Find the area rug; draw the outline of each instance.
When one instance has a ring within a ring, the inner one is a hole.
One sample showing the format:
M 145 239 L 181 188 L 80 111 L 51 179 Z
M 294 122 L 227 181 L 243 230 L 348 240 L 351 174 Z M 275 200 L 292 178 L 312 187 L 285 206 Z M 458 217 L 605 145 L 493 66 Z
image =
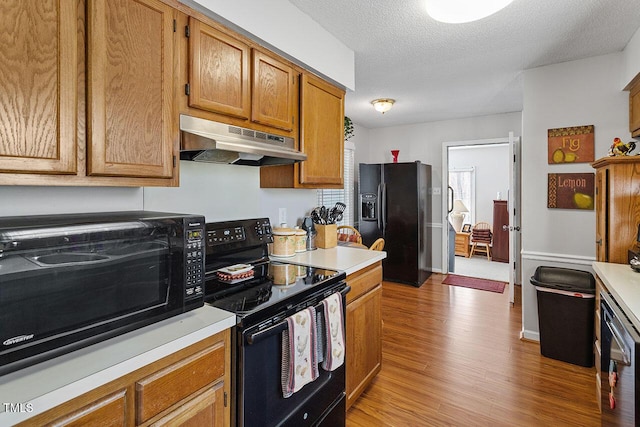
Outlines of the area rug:
M 486 279 L 448 274 L 442 282 L 444 284 L 455 286 L 465 287 L 499 293 L 503 293 L 505 288 L 506 282 L 495 281 Z

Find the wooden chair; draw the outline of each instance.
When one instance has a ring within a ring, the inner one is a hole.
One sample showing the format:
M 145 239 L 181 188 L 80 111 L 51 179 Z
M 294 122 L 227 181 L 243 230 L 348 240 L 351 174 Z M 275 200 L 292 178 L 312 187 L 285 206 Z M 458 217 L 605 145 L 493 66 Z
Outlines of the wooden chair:
M 385 241 L 383 238 L 378 238 L 369 248 L 370 250 L 381 251 L 384 249 Z
M 342 225 L 337 227 L 338 235 L 338 241 L 351 242 L 362 244 L 362 237 L 359 231 L 354 227 L 347 225 Z
M 488 260 L 491 261 L 491 252 L 492 234 L 490 226 L 487 222 L 478 222 L 473 226 L 472 230 L 471 239 L 472 245 L 470 255 L 470 257 L 474 255 L 477 252 L 486 254 Z

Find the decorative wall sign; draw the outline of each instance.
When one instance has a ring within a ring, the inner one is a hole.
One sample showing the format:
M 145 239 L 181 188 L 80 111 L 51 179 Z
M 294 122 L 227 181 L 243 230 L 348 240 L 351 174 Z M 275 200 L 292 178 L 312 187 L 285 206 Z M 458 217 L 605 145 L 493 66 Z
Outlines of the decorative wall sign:
M 594 210 L 594 191 L 595 173 L 552 173 L 548 175 L 548 208 L 575 209 Z
M 587 126 L 570 127 L 564 128 L 548 129 L 548 164 L 579 163 L 591 162 L 595 160 L 594 155 L 594 125 L 585 125 Z

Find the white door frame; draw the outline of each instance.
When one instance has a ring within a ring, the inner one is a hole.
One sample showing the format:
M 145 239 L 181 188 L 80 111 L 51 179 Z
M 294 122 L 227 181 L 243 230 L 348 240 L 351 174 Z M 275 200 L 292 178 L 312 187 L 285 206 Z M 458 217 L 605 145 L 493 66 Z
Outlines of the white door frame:
M 449 265 L 448 248 L 448 175 L 449 171 L 448 156 L 449 147 L 478 145 L 499 144 L 509 144 L 513 139 L 513 132 L 503 138 L 499 138 L 476 140 L 442 142 L 442 187 L 441 191 L 442 197 L 442 240 L 442 270 L 443 274 L 449 273 L 448 269 Z M 513 297 L 514 293 L 513 289 L 514 283 L 517 279 L 514 274 L 520 270 L 520 266 L 521 258 L 517 256 L 514 263 L 510 263 L 510 267 L 514 271 L 510 271 L 509 295 L 510 303 L 514 302 Z M 518 186 L 520 170 L 519 157 L 517 155 L 514 167 L 518 178 L 516 183 L 514 183 L 514 177 L 510 175 L 509 180 L 509 192 L 520 191 Z M 520 253 L 516 247 L 510 249 L 511 254 L 515 252 Z M 510 194 L 511 197 L 515 196 L 515 200 L 519 200 L 519 194 Z M 520 210 L 516 206 L 515 213 L 519 217 Z M 518 219 L 514 224 L 520 224 Z

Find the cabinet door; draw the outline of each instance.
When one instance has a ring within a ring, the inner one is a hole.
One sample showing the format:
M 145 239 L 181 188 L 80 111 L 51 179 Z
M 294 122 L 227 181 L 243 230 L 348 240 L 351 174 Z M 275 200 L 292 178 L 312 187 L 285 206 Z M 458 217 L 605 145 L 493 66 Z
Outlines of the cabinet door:
M 607 252 L 608 254 L 607 243 L 608 245 L 607 226 L 608 204 L 607 183 L 608 167 L 596 169 L 596 184 L 596 253 L 597 261 L 607 262 L 608 259 Z
M 59 427 L 77 427 L 98 425 L 105 427 L 117 427 L 126 425 L 126 390 L 122 390 L 103 398 L 91 404 L 65 416 L 48 425 Z
M 225 375 L 225 346 L 218 344 L 177 362 L 147 377 L 136 382 L 136 419 L 138 423 L 143 423 L 180 401 L 195 393 L 209 384 L 216 382 Z
M 630 131 L 634 137 L 640 136 L 640 81 L 638 81 L 632 88 L 630 92 L 629 99 L 629 119 Z
M 189 39 L 190 82 L 189 106 L 205 110 L 241 118 L 248 119 L 251 112 L 250 84 L 249 69 L 250 65 L 249 48 L 246 44 L 234 39 L 191 17 L 189 21 L 190 34 Z
M 295 80 L 296 76 L 294 70 L 287 65 L 259 51 L 254 49 L 253 54 L 252 107 L 252 121 L 288 131 L 292 131 L 294 127 Z
M 301 125 L 300 132 L 301 150 L 307 154 L 308 159 L 300 164 L 300 184 L 307 185 L 321 185 L 332 184 L 342 186 L 344 182 L 344 92 L 314 76 L 303 74 L 301 87 Z
M 76 173 L 77 48 L 77 15 L 76 2 L 47 0 L 15 0 L 0 3 L 0 43 L 2 47 L 0 54 L 0 143 L 0 171 L 52 173 Z
M 149 425 L 153 427 L 168 426 L 194 427 L 207 426 L 215 427 L 218 426 L 224 426 L 224 391 L 222 383 L 220 383 L 201 394 L 188 401 L 177 409 L 153 423 Z
M 88 173 L 94 175 L 157 177 L 171 177 L 173 172 L 173 143 L 178 141 L 177 118 L 174 108 L 173 73 L 174 50 L 173 9 L 157 0 L 88 0 Z
M 375 288 L 348 304 L 346 311 L 347 371 L 346 383 L 347 409 L 351 406 L 381 368 L 382 356 L 382 322 L 381 315 L 382 285 L 378 284 Z

